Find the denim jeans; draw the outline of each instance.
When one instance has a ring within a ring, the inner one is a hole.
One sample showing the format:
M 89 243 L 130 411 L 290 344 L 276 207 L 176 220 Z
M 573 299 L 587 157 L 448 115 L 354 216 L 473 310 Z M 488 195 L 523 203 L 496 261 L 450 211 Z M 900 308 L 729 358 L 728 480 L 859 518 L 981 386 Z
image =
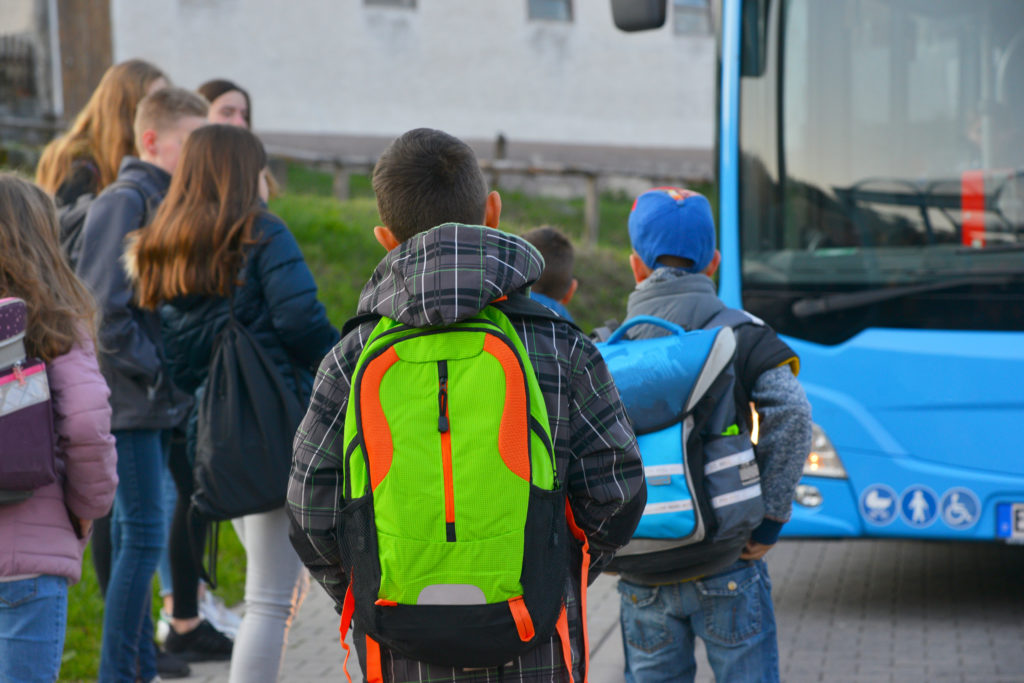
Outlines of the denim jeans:
M 156 676 L 153 630 L 150 609 L 152 579 L 161 553 L 166 545 L 166 531 L 162 495 L 166 470 L 160 430 L 119 430 L 114 432 L 118 459 L 117 468 L 119 479 L 111 524 L 112 566 L 104 611 L 99 680 L 103 683 L 133 683 L 138 678 L 147 682 Z
M 0 683 L 52 682 L 57 678 L 60 668 L 66 630 L 68 595 L 68 582 L 65 577 L 42 575 L 37 577 L 0 583 Z
M 771 586 L 764 560 L 746 561 L 741 560 L 716 575 L 697 580 L 657 586 L 643 586 L 620 580 L 619 587 L 621 602 L 620 618 L 624 645 L 627 683 L 644 683 L 693 681 L 696 673 L 694 652 L 695 636 L 704 640 L 709 662 L 717 681 L 733 683 L 775 682 L 779 680 L 775 618 L 770 594 Z
M 165 531 L 165 536 L 169 537 L 171 527 L 178 496 L 178 491 L 169 469 L 166 465 L 162 473 L 164 477 L 163 490 L 163 495 Z M 173 594 L 173 585 L 169 545 L 167 545 L 161 554 L 157 569 L 157 573 L 160 586 L 159 595 L 163 597 Z

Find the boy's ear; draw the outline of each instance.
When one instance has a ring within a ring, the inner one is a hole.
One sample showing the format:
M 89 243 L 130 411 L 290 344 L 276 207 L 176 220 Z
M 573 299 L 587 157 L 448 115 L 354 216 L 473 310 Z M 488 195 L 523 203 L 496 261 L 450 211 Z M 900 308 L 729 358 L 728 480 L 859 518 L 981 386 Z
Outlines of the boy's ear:
M 490 192 L 486 200 L 485 209 L 484 225 L 493 229 L 498 229 L 502 204 L 499 193 L 495 190 Z
M 630 255 L 630 264 L 636 283 L 639 284 L 650 276 L 652 270 L 646 266 L 637 253 L 634 250 Z
M 145 129 L 136 142 L 140 158 L 145 161 L 151 160 L 156 154 L 156 144 L 158 135 L 156 131 L 152 129 Z
M 564 305 L 568 305 L 577 290 L 578 286 L 578 280 L 573 277 L 570 287 L 568 291 L 562 299 L 560 299 L 560 303 Z
M 712 258 L 707 267 L 701 272 L 709 277 L 713 277 L 719 266 L 721 261 L 721 255 L 720 251 L 716 249 Z
M 384 226 L 374 226 L 374 235 L 377 240 L 386 250 L 390 251 L 397 247 L 400 243 L 391 230 Z

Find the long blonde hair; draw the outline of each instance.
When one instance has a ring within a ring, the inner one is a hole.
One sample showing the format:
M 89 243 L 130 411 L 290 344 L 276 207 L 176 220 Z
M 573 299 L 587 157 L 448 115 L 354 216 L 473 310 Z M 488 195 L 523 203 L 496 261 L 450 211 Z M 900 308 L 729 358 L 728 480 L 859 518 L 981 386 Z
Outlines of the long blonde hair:
M 135 278 L 139 306 L 154 309 L 159 303 L 188 294 L 227 296 L 237 283 L 246 248 L 253 243 L 253 223 L 263 208 L 258 192 L 258 177 L 266 162 L 265 152 L 257 137 L 246 129 L 230 125 L 216 124 L 201 127 L 190 133 L 183 146 L 179 163 L 166 196 L 150 225 L 129 235 L 125 261 L 129 271 Z
M 36 171 L 36 183 L 50 194 L 55 194 L 70 173 L 74 161 L 88 159 L 95 163 L 99 174 L 98 192 L 115 180 L 122 158 L 136 152 L 133 125 L 137 105 L 157 79 L 169 80 L 159 68 L 143 60 L 133 59 L 111 66 L 105 73 L 89 100 L 66 133 L 49 143 L 43 151 Z
M 85 286 L 74 274 L 64 258 L 59 245 L 59 228 L 53 200 L 37 186 L 10 173 L 0 173 L 0 297 L 17 297 L 27 301 L 28 321 L 25 342 L 28 355 L 48 362 L 69 351 L 84 327 L 95 343 L 96 335 L 96 304 Z

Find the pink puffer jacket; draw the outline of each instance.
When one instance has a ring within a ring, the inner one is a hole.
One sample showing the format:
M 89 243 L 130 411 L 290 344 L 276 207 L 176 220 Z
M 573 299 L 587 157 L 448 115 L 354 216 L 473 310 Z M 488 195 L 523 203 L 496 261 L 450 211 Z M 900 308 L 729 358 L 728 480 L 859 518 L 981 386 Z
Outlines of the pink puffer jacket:
M 0 505 L 0 576 L 43 574 L 67 577 L 72 584 L 80 579 L 83 552 L 88 539 L 76 539 L 65 505 L 79 518 L 93 520 L 106 514 L 113 502 L 117 481 L 114 439 L 110 432 L 111 409 L 108 402 L 109 390 L 100 372 L 92 341 L 84 334 L 71 350 L 47 365 L 58 445 L 57 461 L 58 481 L 35 491 L 31 498 L 15 505 Z

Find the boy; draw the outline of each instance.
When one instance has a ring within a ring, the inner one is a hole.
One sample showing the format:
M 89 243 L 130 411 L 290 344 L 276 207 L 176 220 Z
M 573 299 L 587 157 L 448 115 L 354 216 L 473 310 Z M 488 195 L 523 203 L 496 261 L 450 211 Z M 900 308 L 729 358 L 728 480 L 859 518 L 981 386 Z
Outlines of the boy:
M 573 276 L 574 253 L 572 244 L 566 236 L 558 230 L 549 226 L 542 226 L 522 234 L 523 239 L 531 243 L 542 255 L 545 263 L 542 275 L 531 287 L 531 297 L 573 323 L 573 319 L 566 307 L 578 288 L 578 281 Z
M 502 203 L 497 192 L 488 193 L 475 156 L 465 143 L 438 130 L 418 129 L 407 132 L 392 143 L 379 160 L 372 179 L 382 224 L 373 233 L 388 252 L 363 290 L 357 312 L 382 314 L 417 328 L 451 324 L 477 315 L 487 303 L 525 289 L 541 275 L 541 258 L 523 239 L 497 230 Z M 588 539 L 592 553 L 591 576 L 595 576 L 635 529 L 646 500 L 642 468 L 634 437 L 607 369 L 595 348 L 574 326 L 551 318 L 516 318 L 512 321 L 536 373 L 549 417 L 558 478 L 563 483 L 575 520 Z M 340 607 L 351 579 L 344 573 L 336 533 L 339 511 L 348 501 L 340 500 L 338 484 L 343 479 L 343 428 L 354 365 L 375 323 L 371 321 L 352 329 L 323 361 L 309 409 L 297 433 L 288 504 L 292 519 L 292 541 L 301 558 Z M 537 647 L 499 668 L 448 667 L 409 660 L 381 645 L 379 654 L 390 681 L 565 680 L 566 668 L 558 635 L 539 634 Z M 568 580 L 565 589 L 574 680 L 581 680 L 584 657 L 579 586 Z M 364 645 L 365 625 L 356 621 L 355 639 L 363 668 L 371 678 Z
M 89 207 L 82 230 L 82 247 L 76 271 L 96 297 L 102 316 L 99 335 L 100 365 L 111 391 L 112 428 L 117 444 L 119 481 L 111 524 L 111 537 L 115 549 L 105 606 L 99 680 L 152 680 L 156 675 L 149 602 L 152 577 L 166 540 L 162 493 L 166 467 L 161 434 L 183 422 L 191 399 L 175 388 L 163 374 L 159 316 L 134 306 L 133 291 L 121 262 L 125 235 L 149 223 L 167 191 L 184 140 L 192 130 L 206 123 L 207 103 L 200 96 L 183 89 L 171 87 L 155 91 L 139 102 L 133 127 L 139 157 L 126 156 L 121 163 L 117 179 Z M 230 641 L 218 645 L 230 652 Z
M 778 658 L 774 616 L 764 556 L 778 538 L 783 523 L 789 519 L 794 491 L 811 444 L 811 410 L 796 376 L 799 361 L 793 351 L 756 317 L 743 313 L 750 322 L 734 326 L 738 345 L 735 358 L 737 415 L 752 422 L 749 404 L 752 400 L 759 417 L 759 438 L 756 451 L 766 512 L 763 522 L 753 531 L 739 561 L 717 573 L 686 582 L 670 574 L 622 574 L 619 587 L 622 595 L 621 625 L 624 636 L 627 682 L 692 681 L 696 670 L 693 647 L 695 635 L 704 639 L 716 680 L 734 682 L 778 680 Z M 626 319 L 645 314 L 663 318 L 690 330 L 716 326 L 714 319 L 727 309 L 718 298 L 711 278 L 720 262 L 711 210 L 706 198 L 694 192 L 675 188 L 656 188 L 638 196 L 627 223 L 633 251 L 629 259 L 637 285 L 628 302 Z

